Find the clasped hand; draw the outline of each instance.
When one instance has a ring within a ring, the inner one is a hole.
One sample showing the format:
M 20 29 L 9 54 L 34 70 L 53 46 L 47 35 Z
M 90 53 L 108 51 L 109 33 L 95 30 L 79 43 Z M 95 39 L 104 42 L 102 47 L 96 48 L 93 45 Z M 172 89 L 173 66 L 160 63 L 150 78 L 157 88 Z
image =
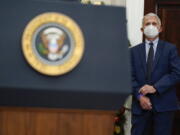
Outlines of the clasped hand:
M 140 88 L 139 93 L 143 94 L 144 95 L 148 94 L 152 94 L 156 92 L 156 90 L 153 86 L 149 85 L 145 84 L 147 85 L 144 85 L 144 86 Z
M 142 95 L 139 100 L 140 102 L 140 106 L 141 104 L 142 109 L 147 110 L 151 110 L 152 109 L 152 105 L 150 99 L 144 95 L 151 94 L 152 94 L 156 92 L 156 90 L 153 86 L 149 85 L 144 85 L 144 86 L 140 88 L 139 93 L 143 94 Z

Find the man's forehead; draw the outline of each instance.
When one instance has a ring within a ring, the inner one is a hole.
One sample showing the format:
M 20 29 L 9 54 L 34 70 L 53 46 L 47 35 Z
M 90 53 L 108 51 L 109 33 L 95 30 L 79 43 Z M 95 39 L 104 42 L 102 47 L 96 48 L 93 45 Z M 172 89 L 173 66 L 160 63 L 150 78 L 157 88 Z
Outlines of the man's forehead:
M 154 16 L 149 16 L 144 19 L 144 23 L 151 22 L 158 22 L 157 18 Z

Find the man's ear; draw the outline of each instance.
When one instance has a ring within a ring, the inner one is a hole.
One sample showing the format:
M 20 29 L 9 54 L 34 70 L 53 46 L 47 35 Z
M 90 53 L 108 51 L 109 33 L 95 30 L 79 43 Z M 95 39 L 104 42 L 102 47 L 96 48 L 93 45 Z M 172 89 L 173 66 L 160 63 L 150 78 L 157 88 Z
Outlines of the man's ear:
M 164 31 L 163 30 L 163 27 L 161 25 L 159 31 L 160 32 Z
M 143 26 L 140 30 L 143 32 L 144 31 Z

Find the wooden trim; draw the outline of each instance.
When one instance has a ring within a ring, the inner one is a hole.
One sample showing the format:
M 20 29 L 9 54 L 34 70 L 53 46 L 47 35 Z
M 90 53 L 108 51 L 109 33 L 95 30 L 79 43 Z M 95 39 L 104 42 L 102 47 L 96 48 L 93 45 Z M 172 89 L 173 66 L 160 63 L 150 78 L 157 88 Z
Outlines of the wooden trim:
M 170 0 L 166 1 L 156 0 L 158 4 L 161 4 L 165 5 L 163 4 L 168 5 L 180 5 L 180 1 L 175 1 L 171 0 L 170 2 Z
M 169 2 L 164 1 L 166 2 L 161 1 L 159 2 L 158 3 L 158 4 L 165 5 L 180 5 L 180 2 L 173 2 L 169 1 Z
M 144 14 L 146 14 L 150 12 L 152 12 L 157 13 L 158 11 L 157 10 L 157 6 L 161 5 L 162 7 L 162 5 L 175 6 L 180 6 L 180 1 L 167 1 L 153 0 L 144 0 Z
M 156 0 L 144 0 L 144 14 L 148 14 L 146 13 L 152 12 L 156 13 Z

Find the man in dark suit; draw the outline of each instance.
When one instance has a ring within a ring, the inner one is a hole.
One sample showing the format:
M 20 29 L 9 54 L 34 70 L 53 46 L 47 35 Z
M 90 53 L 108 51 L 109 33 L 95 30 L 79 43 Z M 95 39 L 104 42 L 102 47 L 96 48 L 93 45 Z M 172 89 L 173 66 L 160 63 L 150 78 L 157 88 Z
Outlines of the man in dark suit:
M 162 30 L 161 26 L 161 22 L 158 16 L 154 13 L 150 13 L 144 16 L 141 30 L 145 36 L 145 42 L 131 48 L 131 54 L 132 76 L 132 91 L 133 95 L 132 108 L 132 126 L 131 135 L 142 135 L 146 134 L 152 123 L 153 129 L 153 135 L 170 135 L 171 131 L 173 116 L 173 112 L 178 109 L 178 103 L 175 90 L 175 84 L 180 81 L 180 58 L 178 55 L 176 46 L 170 43 L 163 41 L 159 39 L 159 34 Z

